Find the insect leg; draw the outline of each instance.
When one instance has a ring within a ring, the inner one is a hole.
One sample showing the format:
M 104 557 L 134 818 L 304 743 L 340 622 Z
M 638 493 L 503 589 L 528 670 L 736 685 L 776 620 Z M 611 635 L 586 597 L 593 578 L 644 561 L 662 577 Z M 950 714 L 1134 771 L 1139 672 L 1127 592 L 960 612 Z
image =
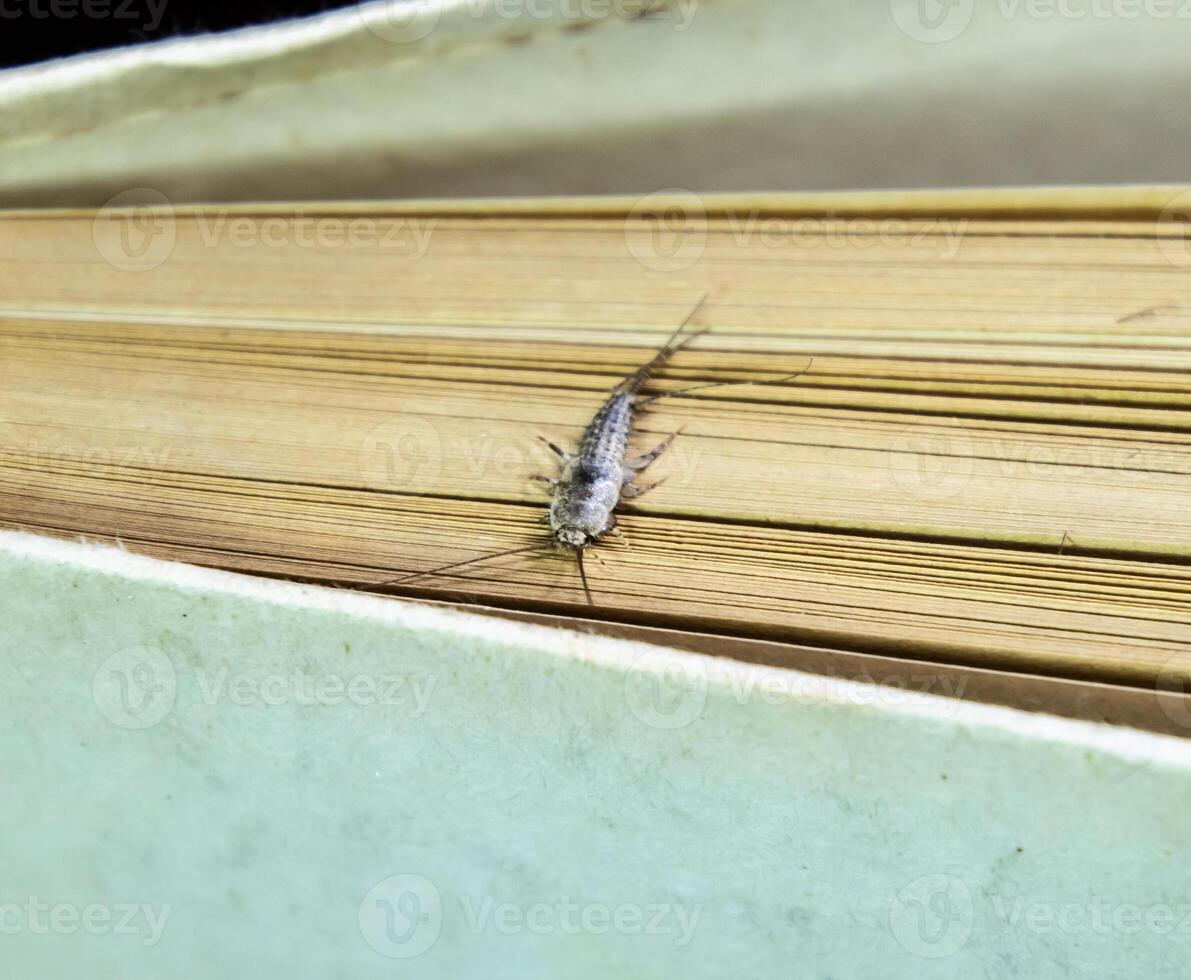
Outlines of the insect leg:
M 594 607 L 595 605 L 588 581 L 584 564 L 584 548 L 578 548 L 575 553 L 577 558 L 578 569 L 582 585 L 588 604 Z
M 629 482 L 625 482 L 622 487 L 621 499 L 631 499 L 641 496 L 665 482 L 665 479 L 642 487 L 638 487 Z
M 673 441 L 682 431 L 681 429 L 670 435 L 660 444 L 652 450 L 634 458 L 626 461 L 624 465 L 626 469 L 636 472 L 642 471 L 663 454 Z
M 539 436 L 538 439 L 542 442 L 565 463 L 569 463 L 573 457 L 568 453 L 555 444 L 544 437 Z
M 630 549 L 630 544 L 628 538 L 624 535 L 622 529 L 618 526 L 614 525 L 605 532 L 605 537 L 600 539 L 600 543 L 609 543 L 614 539 L 616 543 L 626 549 Z

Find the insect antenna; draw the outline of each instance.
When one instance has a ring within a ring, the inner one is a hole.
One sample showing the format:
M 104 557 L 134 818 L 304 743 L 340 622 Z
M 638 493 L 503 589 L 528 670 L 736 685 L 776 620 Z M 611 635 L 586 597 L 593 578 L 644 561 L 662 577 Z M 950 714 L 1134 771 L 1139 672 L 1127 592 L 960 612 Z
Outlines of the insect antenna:
M 710 294 L 705 293 L 687 315 L 682 322 L 667 341 L 663 349 L 673 350 L 674 342 L 695 319 L 705 306 Z M 699 331 L 684 340 L 684 344 L 688 343 L 702 333 L 706 332 L 706 327 L 703 331 Z
M 579 547 L 576 552 L 579 573 L 589 606 L 590 605 L 594 607 L 595 605 L 586 575 L 584 564 L 584 549 Z
M 700 314 L 710 295 L 705 293 L 650 361 L 643 365 L 621 382 L 618 388 L 634 391 L 640 388 L 655 370 L 677 352 L 707 332 L 708 328 L 691 333 L 676 343 L 687 326 Z
M 797 373 L 777 379 L 766 381 L 734 381 L 713 383 L 686 388 L 649 397 L 638 403 L 637 408 L 643 408 L 655 401 L 670 397 L 687 394 L 691 392 L 727 386 L 755 385 L 759 386 L 780 384 L 795 380 L 807 372 L 813 364 L 814 359 L 813 358 Z
M 420 578 L 428 576 L 438 575 L 444 572 L 472 565 L 492 559 L 546 549 L 553 547 L 553 542 L 545 542 L 537 544 L 510 549 L 440 566 L 432 569 L 370 584 L 375 587 L 407 582 Z

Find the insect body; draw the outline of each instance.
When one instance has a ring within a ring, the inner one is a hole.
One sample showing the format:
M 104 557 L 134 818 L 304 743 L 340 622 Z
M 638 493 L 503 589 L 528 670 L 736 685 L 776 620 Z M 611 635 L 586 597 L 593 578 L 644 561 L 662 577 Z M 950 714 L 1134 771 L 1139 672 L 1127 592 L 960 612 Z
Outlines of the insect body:
M 658 484 L 639 486 L 633 480 L 666 450 L 678 433 L 673 433 L 649 452 L 628 458 L 628 446 L 636 413 L 653 401 L 696 390 L 748 382 L 726 382 L 699 386 L 642 398 L 639 393 L 656 369 L 706 331 L 698 331 L 678 339 L 706 302 L 705 296 L 653 358 L 615 386 L 585 430 L 576 453 L 571 454 L 543 437 L 542 441 L 561 459 L 562 471 L 558 478 L 534 477 L 552 487 L 552 502 L 542 521 L 550 526 L 551 541 L 480 556 L 388 581 L 405 582 L 428 575 L 437 575 L 499 557 L 558 547 L 575 552 L 580 576 L 588 603 L 594 605 L 583 562 L 584 551 L 606 535 L 620 535 L 614 511 L 622 500 L 640 496 Z M 791 380 L 795 375 L 777 381 Z
M 553 496 L 546 520 L 557 543 L 576 552 L 581 576 L 589 603 L 591 598 L 582 561 L 583 550 L 606 534 L 618 534 L 614 510 L 622 499 L 640 496 L 653 486 L 639 487 L 631 481 L 664 452 L 678 433 L 672 434 L 652 451 L 631 459 L 626 458 L 635 412 L 641 407 L 636 398 L 652 372 L 671 356 L 703 333 L 695 333 L 676 343 L 677 337 L 698 312 L 701 303 L 653 359 L 615 387 L 586 428 L 577 453 L 573 455 L 546 441 L 563 463 L 562 475 L 556 480 L 545 480 L 553 487 Z

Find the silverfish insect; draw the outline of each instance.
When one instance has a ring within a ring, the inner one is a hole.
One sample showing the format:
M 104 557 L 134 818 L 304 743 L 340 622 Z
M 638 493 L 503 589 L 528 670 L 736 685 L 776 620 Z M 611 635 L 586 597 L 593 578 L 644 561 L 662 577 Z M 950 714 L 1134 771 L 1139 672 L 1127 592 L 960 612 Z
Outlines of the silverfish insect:
M 705 295 L 652 358 L 616 385 L 586 427 L 576 453 L 569 453 L 544 437 L 539 437 L 560 460 L 562 469 L 558 478 L 533 477 L 548 484 L 552 491 L 551 505 L 541 521 L 549 525 L 551 540 L 467 559 L 377 584 L 405 583 L 425 576 L 438 575 L 500 557 L 553 548 L 574 551 L 582 585 L 589 605 L 595 605 L 585 570 L 584 552 L 607 535 L 620 536 L 615 511 L 622 501 L 639 497 L 663 481 L 641 486 L 633 481 L 667 450 L 681 430 L 670 434 L 652 450 L 636 456 L 627 455 L 636 417 L 644 408 L 661 399 L 708 388 L 746 384 L 774 384 L 791 381 L 807 371 L 814 359 L 796 374 L 766 382 L 718 382 L 641 398 L 640 392 L 658 368 L 708 330 L 702 329 L 680 337 L 706 303 Z

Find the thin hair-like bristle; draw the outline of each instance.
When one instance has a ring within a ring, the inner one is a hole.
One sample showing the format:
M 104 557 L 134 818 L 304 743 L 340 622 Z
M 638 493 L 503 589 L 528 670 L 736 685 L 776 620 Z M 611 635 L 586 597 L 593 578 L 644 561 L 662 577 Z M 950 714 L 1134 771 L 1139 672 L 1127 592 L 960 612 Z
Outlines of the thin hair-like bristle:
M 584 551 L 582 547 L 576 550 L 578 568 L 581 580 L 588 603 L 590 605 L 594 607 L 595 605 L 586 575 L 583 558 Z
M 458 562 L 450 563 L 436 568 L 399 577 L 371 584 L 371 588 L 408 582 L 423 577 L 437 575 L 455 569 L 476 564 L 488 560 L 507 556 L 552 548 L 555 544 L 551 541 L 506 550 Z
M 646 399 L 642 406 L 655 401 L 670 397 L 687 394 L 691 392 L 729 386 L 757 385 L 759 386 L 780 384 L 795 380 L 808 372 L 813 364 L 814 358 L 812 357 L 804 368 L 794 374 L 782 378 L 765 381 L 736 381 L 711 383 L 682 389 L 653 396 Z
M 706 333 L 706 329 L 694 332 L 685 337 L 680 342 L 674 343 L 687 327 L 703 309 L 710 295 L 705 293 L 665 343 L 648 362 L 640 367 L 625 379 L 619 387 L 634 392 L 640 388 L 657 368 L 677 352 L 683 349 L 699 337 Z
M 678 337 L 703 309 L 709 297 L 710 293 L 705 293 L 687 315 L 665 344 L 663 349 L 667 349 L 671 348 L 674 342 Z

